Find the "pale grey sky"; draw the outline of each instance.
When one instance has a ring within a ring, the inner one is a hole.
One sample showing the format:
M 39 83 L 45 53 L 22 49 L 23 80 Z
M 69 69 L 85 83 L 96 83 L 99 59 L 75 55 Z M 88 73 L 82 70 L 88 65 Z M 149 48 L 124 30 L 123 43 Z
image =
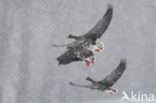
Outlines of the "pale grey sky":
M 113 103 L 112 99 L 119 100 L 122 96 L 122 90 L 129 92 L 132 90 L 144 93 L 156 93 L 155 87 L 156 83 L 156 43 L 155 39 L 156 37 L 156 0 L 0 0 L 0 102 L 3 103 L 82 103 L 89 102 L 94 103 L 97 101 L 103 101 Z M 67 40 L 65 36 L 70 33 L 74 35 L 80 35 L 89 31 L 103 15 L 107 8 L 108 3 L 113 4 L 114 12 L 112 20 L 107 30 L 100 40 L 104 42 L 105 48 L 104 52 L 100 54 L 96 53 L 96 63 L 88 68 L 83 63 L 79 62 L 72 63 L 64 66 L 58 66 L 55 58 L 65 51 L 65 48 L 53 48 L 50 44 L 55 43 L 63 44 L 71 42 L 73 40 Z M 119 63 L 121 58 L 127 58 L 127 67 L 121 79 L 112 87 L 119 90 L 118 95 L 105 96 L 103 92 L 89 89 L 72 87 L 67 82 L 71 81 L 82 84 L 88 84 L 89 82 L 85 81 L 86 76 L 90 76 L 96 80 L 101 80 L 113 70 Z

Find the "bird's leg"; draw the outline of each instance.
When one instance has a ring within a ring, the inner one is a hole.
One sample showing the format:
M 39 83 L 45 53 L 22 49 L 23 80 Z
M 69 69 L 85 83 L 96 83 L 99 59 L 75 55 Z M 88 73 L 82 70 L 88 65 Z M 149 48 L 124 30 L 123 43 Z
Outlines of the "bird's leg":
M 103 48 L 97 45 L 98 49 L 103 50 Z
M 112 92 L 108 92 L 108 94 L 114 94 Z
M 117 90 L 110 88 L 109 88 L 112 92 L 116 93 L 117 91 Z
M 95 51 L 100 52 L 102 50 L 104 50 L 104 46 L 103 42 L 98 42 L 96 43 L 96 47 Z
M 96 46 L 98 45 L 92 45 L 92 47 L 91 45 L 89 49 L 91 49 L 91 50 L 96 52 L 100 52 L 100 49 Z
M 82 59 L 85 63 L 88 68 L 90 65 L 90 61 L 87 60 L 83 58 Z
M 93 65 L 95 60 L 94 56 L 90 56 L 90 60 Z
M 90 62 L 87 60 L 85 60 L 85 63 L 88 68 L 90 66 Z
M 99 49 L 95 49 L 96 52 L 100 52 L 100 50 Z
M 100 52 L 100 50 L 97 46 L 96 44 L 94 47 L 94 51 L 96 52 Z
M 106 90 L 103 90 L 108 94 L 115 94 L 116 92 L 117 91 L 111 88 L 110 88 Z

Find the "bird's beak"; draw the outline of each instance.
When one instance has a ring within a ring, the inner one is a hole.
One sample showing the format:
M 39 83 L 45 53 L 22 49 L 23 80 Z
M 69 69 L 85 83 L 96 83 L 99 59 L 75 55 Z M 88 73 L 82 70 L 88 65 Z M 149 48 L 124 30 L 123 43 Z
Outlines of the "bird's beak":
M 69 38 L 69 35 L 66 35 L 67 38 Z

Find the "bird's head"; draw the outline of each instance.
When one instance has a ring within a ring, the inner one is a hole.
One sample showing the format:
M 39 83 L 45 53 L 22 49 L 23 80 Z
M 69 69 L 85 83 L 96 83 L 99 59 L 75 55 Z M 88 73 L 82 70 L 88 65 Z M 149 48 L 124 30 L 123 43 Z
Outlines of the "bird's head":
M 67 38 L 73 38 L 74 36 L 70 34 L 66 35 Z
M 84 79 L 89 80 L 89 77 L 88 76 Z

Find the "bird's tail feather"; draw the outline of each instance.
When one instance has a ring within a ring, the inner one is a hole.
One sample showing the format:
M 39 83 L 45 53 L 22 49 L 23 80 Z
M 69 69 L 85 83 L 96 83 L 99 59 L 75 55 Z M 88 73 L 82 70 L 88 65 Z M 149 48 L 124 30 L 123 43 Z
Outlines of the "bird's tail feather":
M 118 90 L 113 91 L 111 90 L 104 90 L 105 93 L 109 95 L 116 94 L 118 93 Z

